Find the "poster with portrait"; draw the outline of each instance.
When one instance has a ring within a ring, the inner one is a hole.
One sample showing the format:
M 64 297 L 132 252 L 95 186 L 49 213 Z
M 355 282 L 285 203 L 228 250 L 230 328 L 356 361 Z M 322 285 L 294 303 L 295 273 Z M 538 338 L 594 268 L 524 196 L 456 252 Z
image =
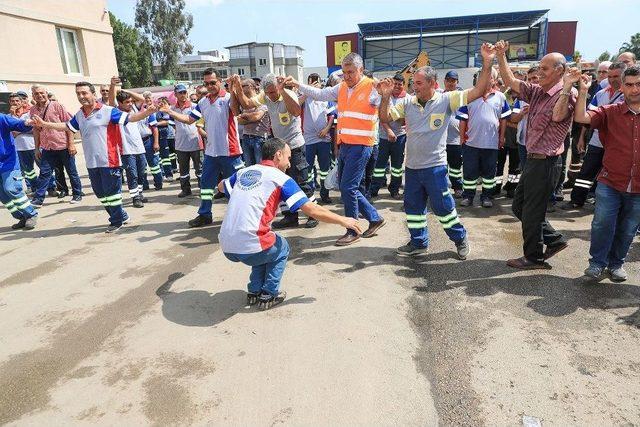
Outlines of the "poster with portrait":
M 345 56 L 352 52 L 351 45 L 351 40 L 344 40 L 342 41 L 335 41 L 334 46 L 335 64 L 340 65 Z

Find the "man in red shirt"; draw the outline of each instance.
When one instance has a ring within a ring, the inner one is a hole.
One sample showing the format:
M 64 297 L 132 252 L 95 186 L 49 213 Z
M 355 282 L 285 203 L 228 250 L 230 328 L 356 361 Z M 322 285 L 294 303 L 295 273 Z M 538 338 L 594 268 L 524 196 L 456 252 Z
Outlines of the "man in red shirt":
M 631 66 L 623 72 L 621 90 L 626 100 L 621 103 L 601 106 L 597 110 L 586 111 L 586 96 L 592 82 L 577 70 L 572 70 L 569 78 L 575 82 L 580 81 L 580 88 L 575 113 L 575 120 L 580 123 L 587 124 L 598 131 L 604 150 L 604 155 L 596 192 L 596 207 L 592 223 L 589 266 L 585 271 L 585 275 L 596 280 L 602 279 L 606 269 L 612 281 L 621 282 L 627 280 L 627 274 L 624 269 L 624 263 L 632 241 L 640 224 L 640 66 Z

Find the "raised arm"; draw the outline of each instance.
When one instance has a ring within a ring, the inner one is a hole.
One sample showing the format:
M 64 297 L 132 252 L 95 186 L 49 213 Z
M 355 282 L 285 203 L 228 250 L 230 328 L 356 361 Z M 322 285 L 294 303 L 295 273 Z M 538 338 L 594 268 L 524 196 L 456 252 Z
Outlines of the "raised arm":
M 297 95 L 292 91 L 285 89 L 284 84 L 284 78 L 278 77 L 278 88 L 283 97 L 284 102 L 288 113 L 298 118 L 301 114 L 301 108 L 298 102 Z
M 389 107 L 390 103 L 390 99 L 393 88 L 393 81 L 389 78 L 385 78 L 377 84 L 376 88 L 381 96 L 381 102 L 379 108 L 379 116 L 380 120 L 383 125 L 392 121 L 390 114 Z
M 570 98 L 572 98 L 572 92 L 573 84 L 581 80 L 581 71 L 574 67 L 568 70 L 563 77 L 563 88 L 559 98 L 554 106 L 553 111 L 552 120 L 555 122 L 560 122 L 566 119 L 570 115 L 569 108 Z
M 189 125 L 197 121 L 197 119 L 189 115 L 177 112 L 171 109 L 169 105 L 163 102 L 160 106 L 159 111 L 167 114 L 175 120 Z M 168 126 L 168 121 L 158 121 L 158 125 L 166 123 Z
M 230 94 L 230 104 L 229 102 L 230 109 L 232 113 L 236 117 L 240 115 L 240 108 L 239 103 L 234 91 L 231 91 Z
M 240 76 L 236 75 L 232 75 L 228 80 L 229 86 L 231 92 L 235 97 L 239 105 L 243 109 L 248 109 L 258 107 L 260 104 L 253 99 L 246 96 L 242 89 Z
M 591 124 L 591 116 L 587 112 L 587 105 L 586 101 L 587 99 L 588 91 L 592 83 L 591 78 L 585 75 L 580 76 L 579 90 L 576 105 L 575 107 L 574 120 L 579 123 L 586 124 Z
M 500 75 L 502 78 L 505 85 L 515 91 L 520 93 L 520 86 L 522 81 L 516 78 L 508 65 L 506 54 L 509 48 L 509 42 L 501 40 L 495 44 L 496 51 L 496 55 L 499 67 Z
M 158 110 L 156 106 L 155 105 L 151 105 L 143 111 L 139 111 L 135 113 L 129 113 L 128 118 L 129 122 L 137 122 L 147 118 L 149 116 Z
M 313 86 L 301 84 L 292 77 L 288 76 L 285 80 L 285 84 L 299 89 L 300 93 L 308 98 L 318 101 L 337 101 L 338 93 L 340 85 L 338 85 L 331 87 L 320 88 Z
M 108 96 L 108 105 L 113 106 L 117 105 L 116 104 L 116 87 L 120 82 L 119 78 L 114 76 L 111 79 Z
M 467 92 L 467 104 L 483 96 L 488 91 L 491 80 L 491 72 L 496 53 L 496 47 L 488 43 L 484 43 L 481 47 L 481 53 L 483 60 L 483 65 L 475 86 Z
M 32 119 L 35 126 L 40 127 L 61 131 L 65 131 L 69 130 L 66 122 L 47 122 L 43 120 L 39 116 L 35 115 L 32 118 Z

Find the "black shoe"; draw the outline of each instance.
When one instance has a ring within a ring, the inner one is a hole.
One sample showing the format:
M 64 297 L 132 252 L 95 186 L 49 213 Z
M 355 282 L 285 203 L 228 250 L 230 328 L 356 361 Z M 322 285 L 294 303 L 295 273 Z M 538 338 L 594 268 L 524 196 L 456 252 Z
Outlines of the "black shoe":
M 190 228 L 194 228 L 201 227 L 203 226 L 212 224 L 212 219 L 213 218 L 200 215 L 197 216 L 197 217 L 189 221 L 188 224 Z
M 56 189 L 48 189 L 47 192 L 47 196 L 52 197 L 58 197 L 59 195 L 59 194 Z
M 222 199 L 226 197 L 224 193 L 222 192 L 217 192 L 213 197 L 214 200 L 217 200 Z
M 292 228 L 296 228 L 299 226 L 299 222 L 297 218 L 293 216 L 286 216 L 280 220 L 276 222 L 272 223 L 272 228 L 278 230 Z
M 137 197 L 133 199 L 133 207 L 136 208 L 143 208 L 144 206 L 143 201 L 139 198 Z
M 573 202 L 569 200 L 569 201 L 566 202 L 560 205 L 561 209 L 566 210 L 573 210 L 582 208 L 582 205 Z
M 76 196 L 73 196 L 69 203 L 74 204 L 80 203 L 82 200 L 82 196 L 78 195 L 74 195 Z
M 52 196 L 56 196 L 57 194 L 57 198 L 61 199 L 66 197 L 70 195 L 69 194 L 67 191 L 62 191 L 55 193 L 55 190 L 53 190 L 54 192 L 54 194 L 49 194 Z
M 319 221 L 314 218 L 311 217 L 310 216 L 305 224 L 305 228 L 315 228 L 319 223 Z
M 285 300 L 286 296 L 285 292 L 279 291 L 276 296 L 265 292 L 261 293 L 258 299 L 258 309 L 265 310 L 271 308 L 281 303 Z
M 183 198 L 192 195 L 192 193 L 191 191 L 187 191 L 183 190 L 178 194 L 178 198 Z
M 404 257 L 420 257 L 428 255 L 428 247 L 421 248 L 415 247 L 410 241 L 409 243 L 398 248 L 396 250 L 397 255 Z
M 332 199 L 329 197 L 322 197 L 320 200 L 320 204 L 322 205 L 331 204 L 333 203 Z
M 154 188 L 156 191 L 162 190 L 163 187 L 162 184 L 160 185 L 155 185 Z
M 26 218 L 21 218 L 18 223 L 14 224 L 13 224 L 11 228 L 14 230 L 25 228 L 26 220 Z
M 260 293 L 247 292 L 247 305 L 252 306 L 257 304 L 260 296 Z

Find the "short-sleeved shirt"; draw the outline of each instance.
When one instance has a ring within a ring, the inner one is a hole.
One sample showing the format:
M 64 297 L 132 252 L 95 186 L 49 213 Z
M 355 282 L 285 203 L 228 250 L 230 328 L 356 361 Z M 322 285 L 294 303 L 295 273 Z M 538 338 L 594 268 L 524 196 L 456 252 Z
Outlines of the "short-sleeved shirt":
M 520 82 L 520 90 L 519 99 L 529 103 L 529 110 L 527 124 L 526 144 L 527 152 L 549 156 L 561 155 L 564 150 L 564 141 L 571 127 L 577 95 L 577 91 L 573 88 L 568 103 L 568 114 L 561 122 L 554 122 L 552 118 L 555 104 L 562 95 L 563 83 L 561 81 L 546 92 L 540 85 Z
M 30 113 L 33 116 L 40 116 L 44 121 L 58 123 L 63 123 L 68 121 L 71 117 L 71 116 L 64 107 L 56 101 L 49 101 L 42 109 L 36 105 L 31 108 Z M 63 150 L 67 148 L 67 136 L 66 132 L 47 128 L 43 128 L 39 130 L 40 149 L 49 150 Z
M 271 224 L 281 202 L 285 203 L 291 212 L 295 212 L 309 201 L 305 194 L 294 180 L 278 169 L 269 161 L 265 161 L 260 164 L 254 165 L 238 171 L 224 182 L 225 193 L 230 196 L 228 206 L 221 227 L 219 235 L 219 242 L 224 253 L 245 254 L 257 253 L 272 247 L 276 239 L 275 233 L 271 229 Z
M 120 126 L 128 124 L 128 114 L 122 112 L 114 107 L 97 103 L 94 108 L 88 115 L 81 109 L 67 122 L 67 126 L 73 133 L 80 131 L 86 165 L 88 169 L 103 167 L 121 167 L 120 157 L 123 147 L 123 137 Z
M 590 126 L 599 131 L 604 150 L 603 165 L 598 177 L 598 181 L 612 187 L 618 191 L 636 194 L 640 193 L 640 142 L 640 112 L 634 112 L 629 108 L 627 102 L 598 107 L 596 110 L 591 110 L 586 113 L 591 117 Z
M 388 123 L 388 125 L 396 136 L 400 136 L 406 134 L 405 124 L 403 118 L 398 120 L 394 120 Z M 378 138 L 384 140 L 388 140 L 387 130 L 381 125 L 378 132 Z M 400 100 L 407 96 L 404 92 L 398 97 L 390 96 L 390 106 L 396 105 Z
M 152 128 L 157 125 L 156 113 L 153 113 L 145 119 L 140 121 L 136 122 L 138 124 L 141 136 L 143 140 L 152 135 Z M 139 111 L 135 104 L 132 106 L 132 110 L 135 112 Z
M 14 138 L 16 149 L 18 151 L 29 151 L 35 149 L 35 142 L 32 130 L 31 131 L 18 133 Z M 19 119 L 23 121 L 30 119 L 30 113 L 28 112 L 21 115 Z
M 421 169 L 439 166 L 443 166 L 447 164 L 446 152 L 447 122 L 457 109 L 467 104 L 468 89 L 464 91 L 435 92 L 432 98 L 422 106 L 415 95 L 407 96 L 390 109 L 390 114 L 393 121 L 404 117 L 407 131 L 406 148 L 406 167 L 412 169 Z
M 455 116 L 451 115 L 449 118 L 447 126 L 447 134 L 446 141 L 447 145 L 461 145 L 459 125 L 459 120 Z
M 179 121 L 175 121 L 175 149 L 182 152 L 198 151 L 200 148 L 200 137 L 197 128 L 196 123 L 189 124 L 183 123 Z M 194 104 L 190 101 L 188 101 L 183 105 L 181 106 L 177 104 L 171 108 L 172 110 L 178 113 L 190 116 L 192 110 L 196 108 L 196 104 Z
M 243 110 L 243 112 L 249 113 L 253 113 L 258 111 L 262 111 L 265 113 L 260 120 L 253 122 L 249 122 L 243 125 L 244 127 L 243 134 L 265 138 L 269 136 L 271 125 L 270 118 L 267 107 L 264 105 L 260 105 L 260 106 Z
M 231 95 L 227 92 L 221 89 L 217 96 L 213 97 L 209 95 L 201 99 L 195 108 L 191 111 L 190 116 L 197 120 L 204 117 L 205 123 L 205 130 L 207 134 L 207 143 L 205 149 L 205 154 L 212 157 L 225 156 L 238 156 L 242 154 L 239 140 L 237 119 L 231 110 Z
M 175 139 L 175 122 L 172 117 L 168 114 L 163 112 L 158 112 L 156 117 L 158 121 L 165 121 L 168 123 L 158 126 L 159 138 L 171 139 Z
M 495 91 L 488 94 L 487 98 L 479 98 L 462 107 L 457 111 L 456 116 L 457 120 L 468 121 L 467 133 L 468 138 L 465 144 L 469 146 L 482 149 L 499 149 L 499 136 L 500 120 L 505 119 L 511 114 L 511 109 L 503 93 Z
M 120 124 L 120 129 L 122 137 L 122 155 L 136 155 L 145 153 L 145 149 L 138 122 L 128 122 L 125 124 Z M 124 114 L 128 113 L 118 109 L 117 110 Z
M 323 138 L 319 137 L 319 132 L 321 131 L 327 126 L 329 118 L 329 103 L 326 101 L 318 101 L 310 99 L 306 99 L 303 105 L 303 115 L 302 119 L 303 125 L 303 134 L 306 145 L 315 144 L 321 142 L 330 142 L 331 140 L 329 133 Z
M 263 91 L 259 94 L 251 99 L 259 105 L 266 105 L 270 117 L 272 130 L 275 137 L 282 140 L 288 144 L 291 149 L 294 149 L 303 146 L 305 142 L 302 131 L 301 124 L 301 117 L 292 115 L 288 111 L 282 94 L 279 99 L 275 102 L 268 98 Z M 297 95 L 292 91 L 288 89 L 284 89 L 293 99 L 297 101 Z
M 615 104 L 619 103 L 624 102 L 624 95 L 619 91 L 614 92 L 612 87 L 608 85 L 608 87 L 597 92 L 592 99 L 588 107 L 589 110 L 596 110 L 600 107 L 606 105 Z M 589 145 L 591 145 L 602 148 L 603 146 L 599 136 L 599 131 L 596 129 L 594 129 Z

